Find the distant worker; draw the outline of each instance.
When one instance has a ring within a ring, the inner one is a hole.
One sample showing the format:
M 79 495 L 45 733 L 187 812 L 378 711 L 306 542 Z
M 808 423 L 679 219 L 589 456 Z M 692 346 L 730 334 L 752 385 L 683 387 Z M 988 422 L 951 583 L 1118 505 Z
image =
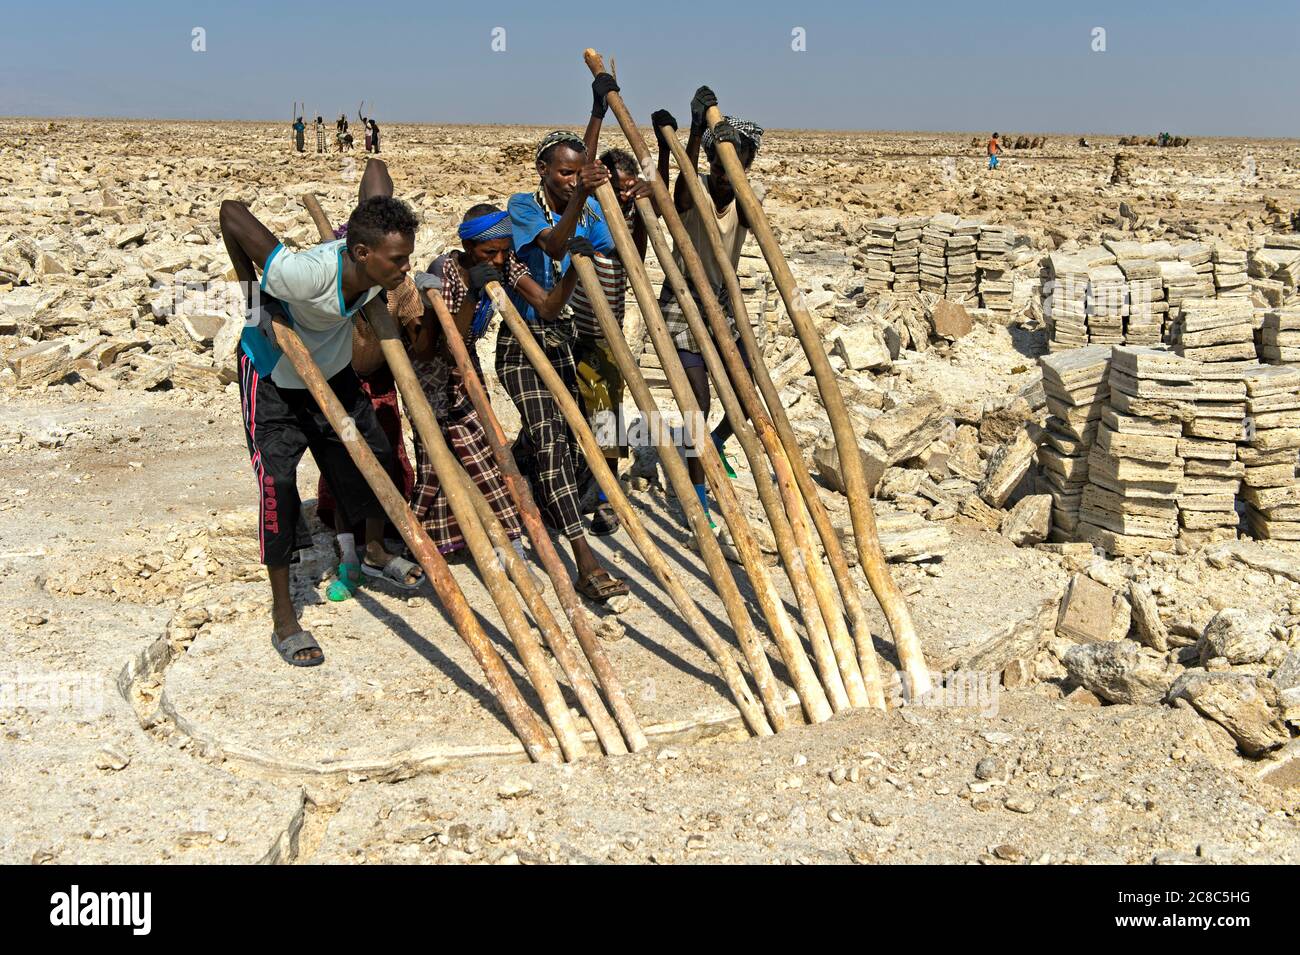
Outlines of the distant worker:
M 315 120 L 315 126 L 317 149 L 318 154 L 324 153 L 326 140 L 325 129 L 325 125 L 322 116 L 318 115 Z
M 305 148 L 304 138 L 305 132 L 305 124 L 302 116 L 299 116 L 293 125 L 296 152 L 304 152 Z
M 369 121 L 370 132 L 368 138 L 371 147 L 371 151 L 376 155 L 380 153 L 380 132 L 376 121 L 372 117 Z
M 987 145 L 988 155 L 988 167 L 990 170 L 999 168 L 999 155 L 1001 148 L 999 141 L 999 133 L 995 131 L 992 136 Z

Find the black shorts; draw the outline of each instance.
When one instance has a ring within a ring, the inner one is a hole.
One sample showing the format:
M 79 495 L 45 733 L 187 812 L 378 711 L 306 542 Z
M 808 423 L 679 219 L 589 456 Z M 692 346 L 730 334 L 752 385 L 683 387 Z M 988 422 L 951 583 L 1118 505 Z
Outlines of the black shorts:
M 300 521 L 301 503 L 297 486 L 297 465 L 308 448 L 332 493 L 347 527 L 366 519 L 384 517 L 382 508 L 344 445 L 307 389 L 280 389 L 268 378 L 260 377 L 243 351 L 238 355 L 242 412 L 249 452 L 259 488 L 259 540 L 261 563 L 271 566 L 288 565 L 295 546 L 295 529 Z M 350 365 L 329 380 L 329 384 L 361 435 L 386 471 L 392 472 L 394 451 Z

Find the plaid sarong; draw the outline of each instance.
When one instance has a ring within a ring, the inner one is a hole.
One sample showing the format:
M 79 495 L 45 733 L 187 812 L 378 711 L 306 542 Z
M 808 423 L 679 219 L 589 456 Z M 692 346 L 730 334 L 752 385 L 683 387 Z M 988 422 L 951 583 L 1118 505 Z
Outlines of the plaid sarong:
M 589 476 L 587 463 L 557 404 L 508 328 L 504 327 L 498 333 L 495 367 L 499 379 L 520 413 L 521 428 L 512 451 L 520 469 L 532 482 L 535 496 L 547 526 L 572 540 L 584 534 L 580 513 L 580 490 Z M 576 363 L 574 359 L 571 322 L 542 324 L 536 337 L 544 348 L 548 359 L 575 400 L 579 400 Z
M 506 487 L 481 424 L 465 391 L 458 372 L 449 372 L 445 362 L 413 362 L 421 386 L 433 407 L 445 440 L 456 457 L 483 494 L 511 538 L 519 538 L 521 531 L 519 515 Z M 411 509 L 442 554 L 463 548 L 465 541 L 433 466 L 432 459 L 416 434 L 415 438 L 416 476 L 410 499 Z

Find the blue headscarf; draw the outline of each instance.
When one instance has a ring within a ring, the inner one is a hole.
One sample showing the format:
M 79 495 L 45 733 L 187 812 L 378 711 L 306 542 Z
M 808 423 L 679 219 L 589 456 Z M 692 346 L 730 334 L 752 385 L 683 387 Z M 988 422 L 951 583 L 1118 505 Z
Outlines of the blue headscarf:
M 471 241 L 485 241 L 493 239 L 511 237 L 512 233 L 508 212 L 504 211 L 493 212 L 462 222 L 458 229 L 458 235 L 462 240 Z

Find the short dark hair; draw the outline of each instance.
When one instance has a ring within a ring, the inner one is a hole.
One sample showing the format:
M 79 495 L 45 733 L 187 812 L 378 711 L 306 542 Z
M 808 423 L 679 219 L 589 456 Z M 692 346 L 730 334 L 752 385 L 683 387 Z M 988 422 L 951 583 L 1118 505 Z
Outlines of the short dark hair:
M 580 155 L 585 155 L 587 149 L 584 142 L 565 139 L 552 144 L 549 146 L 538 155 L 538 160 L 544 164 L 549 165 L 557 148 L 564 147 L 570 149 Z
M 496 206 L 490 203 L 482 203 L 473 206 L 467 210 L 462 219 L 462 222 L 467 222 L 471 220 L 489 214 L 502 211 Z
M 616 176 L 620 170 L 634 176 L 640 176 L 641 169 L 635 157 L 624 149 L 612 148 L 605 151 L 599 158 L 600 162 L 604 164 L 609 171 L 611 176 Z
M 373 248 L 387 235 L 395 232 L 414 239 L 418 224 L 418 220 L 412 210 L 402 201 L 390 196 L 373 196 L 361 203 L 354 209 L 347 223 L 347 247 L 351 252 L 359 243 Z

